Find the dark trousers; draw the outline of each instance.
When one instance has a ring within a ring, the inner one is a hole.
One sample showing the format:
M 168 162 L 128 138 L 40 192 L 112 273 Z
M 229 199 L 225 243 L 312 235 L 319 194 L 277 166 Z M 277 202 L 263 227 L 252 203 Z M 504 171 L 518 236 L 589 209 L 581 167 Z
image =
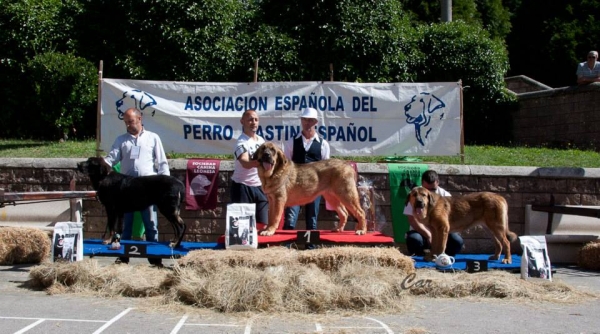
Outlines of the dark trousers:
M 419 232 L 412 230 L 407 232 L 406 237 L 406 242 L 409 255 L 424 256 L 424 249 L 431 249 L 431 246 L 427 240 Z M 449 233 L 445 252 L 447 255 L 454 256 L 461 251 L 464 243 L 462 237 L 457 233 Z

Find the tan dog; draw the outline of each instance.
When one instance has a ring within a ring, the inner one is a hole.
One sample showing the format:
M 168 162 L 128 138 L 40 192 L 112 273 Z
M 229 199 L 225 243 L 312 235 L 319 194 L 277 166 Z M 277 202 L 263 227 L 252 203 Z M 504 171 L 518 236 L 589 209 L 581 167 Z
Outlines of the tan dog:
M 429 228 L 432 234 L 432 251 L 426 260 L 431 260 L 433 256 L 444 253 L 449 232 L 458 232 L 478 224 L 485 224 L 494 235 L 495 243 L 495 253 L 488 259 L 497 261 L 504 247 L 505 257 L 501 262 L 507 264 L 512 263 L 510 247 L 510 242 L 516 240 L 517 235 L 508 229 L 508 204 L 502 196 L 489 192 L 478 192 L 459 197 L 444 197 L 430 191 L 423 187 L 414 187 L 408 195 L 407 202 L 412 206 L 414 218 Z
M 285 207 L 307 204 L 315 200 L 318 196 L 322 195 L 331 207 L 335 208 L 340 220 L 338 227 L 335 231 L 343 232 L 348 216 L 348 210 L 358 221 L 356 235 L 366 235 L 366 223 L 365 214 L 360 205 L 358 192 L 356 184 L 356 174 L 353 168 L 343 160 L 331 159 L 304 164 L 296 164 L 292 161 L 287 159 L 281 149 L 273 143 L 267 142 L 259 147 L 252 158 L 259 161 L 258 173 L 262 183 L 262 187 L 269 200 L 269 210 L 268 225 L 260 234 L 266 236 L 273 235 L 277 229 Z

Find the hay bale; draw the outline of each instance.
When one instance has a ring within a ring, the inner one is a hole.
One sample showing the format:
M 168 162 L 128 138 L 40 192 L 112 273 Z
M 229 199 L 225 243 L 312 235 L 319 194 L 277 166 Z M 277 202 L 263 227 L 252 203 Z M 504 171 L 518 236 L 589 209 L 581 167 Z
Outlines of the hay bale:
M 365 310 L 363 309 L 396 310 L 404 308 L 404 297 L 409 295 L 401 286 L 402 277 L 415 271 L 414 264 L 411 258 L 401 254 L 396 248 L 369 248 L 348 246 L 342 247 L 323 248 L 309 251 L 299 251 L 282 247 L 272 247 L 253 251 L 219 250 L 202 250 L 191 252 L 186 256 L 179 260 L 173 273 L 169 274 L 163 283 L 162 288 L 170 291 L 170 300 L 178 300 L 186 304 L 209 308 L 224 312 L 253 311 L 319 313 L 337 309 Z
M 270 267 L 293 263 L 297 262 L 298 251 L 283 247 L 270 247 L 268 248 L 244 251 L 236 250 L 198 250 L 192 251 L 177 261 L 178 265 L 186 267 L 193 267 L 199 270 L 208 271 L 213 271 L 217 268 L 222 268 L 223 266 L 236 267 L 248 267 L 262 269 Z
M 597 294 L 581 292 L 559 282 L 523 280 L 517 275 L 500 271 L 493 271 L 471 274 L 462 272 L 454 274 L 428 269 L 415 270 L 411 260 L 392 248 L 337 247 L 306 251 L 276 247 L 254 251 L 206 250 L 192 252 L 178 261 L 172 269 L 159 269 L 141 265 L 110 265 L 101 267 L 92 259 L 71 263 L 48 263 L 32 268 L 30 275 L 31 285 L 45 288 L 48 293 L 78 292 L 105 296 L 152 297 L 167 305 L 188 305 L 224 312 L 280 312 L 321 313 L 337 311 L 382 312 L 397 313 L 411 307 L 411 300 L 416 297 L 449 298 L 478 297 L 483 298 L 512 298 L 525 301 L 578 302 L 591 298 L 597 298 Z
M 303 252 L 298 255 L 298 262 L 305 264 L 313 263 L 323 270 L 337 271 L 339 267 L 351 263 L 359 263 L 375 267 L 389 267 L 399 269 L 406 273 L 411 273 L 415 271 L 414 262 L 410 257 L 402 254 L 395 248 L 383 247 L 372 247 L 368 248 L 362 247 L 343 246 L 339 247 L 324 248 L 308 252 Z
M 522 280 L 519 275 L 515 275 L 505 271 L 495 270 L 472 274 L 464 272 L 450 273 L 442 273 L 432 269 L 424 269 L 417 272 L 416 282 L 406 283 L 404 287 L 409 287 L 410 293 L 414 295 L 438 298 L 457 298 L 472 297 L 510 299 L 520 298 L 530 301 L 571 302 L 577 302 L 590 297 L 597 298 L 595 294 L 576 290 L 565 284 L 560 282 L 544 280 Z
M 212 271 L 224 265 L 235 267 L 241 266 L 261 269 L 298 263 L 303 264 L 314 264 L 322 270 L 336 271 L 340 266 L 350 263 L 360 263 L 371 266 L 396 268 L 408 273 L 415 272 L 414 263 L 411 258 L 402 254 L 396 248 L 372 247 L 368 248 L 362 247 L 345 246 L 341 247 L 322 248 L 309 251 L 299 251 L 283 247 L 272 247 L 250 251 L 226 250 L 202 250 L 192 251 L 178 261 L 179 266 L 189 266 L 206 271 Z
M 268 311 L 282 304 L 279 294 L 282 289 L 276 288 L 279 284 L 271 277 L 265 275 L 265 271 L 258 270 L 254 268 L 223 266 L 220 270 L 200 273 L 191 267 L 179 267 L 176 271 L 178 285 L 170 286 L 168 299 L 176 300 L 189 305 L 213 309 L 223 312 Z
M 588 243 L 581 248 L 578 253 L 578 265 L 584 269 L 595 270 L 600 270 L 600 241 L 594 241 Z
M 161 287 L 161 283 L 165 280 L 168 270 L 160 270 L 146 266 L 111 265 L 106 267 L 100 267 L 96 259 L 87 259 L 76 262 L 48 262 L 31 269 L 29 275 L 29 286 L 46 289 L 49 293 L 56 292 L 97 292 L 104 296 L 149 297 L 162 295 L 164 292 Z
M 42 230 L 34 228 L 12 227 L 0 227 L 0 265 L 27 264 L 38 264 L 49 257 L 51 249 L 51 241 L 48 233 Z
M 168 288 L 165 300 L 176 301 L 193 306 L 212 309 L 222 312 L 242 312 L 246 311 L 277 312 L 322 313 L 335 310 L 368 310 L 397 311 L 406 309 L 407 305 L 405 298 L 409 296 L 408 292 L 402 290 L 400 285 L 402 272 L 396 268 L 384 267 L 374 267 L 359 263 L 349 263 L 338 267 L 339 271 L 333 272 L 320 269 L 313 263 L 307 265 L 298 262 L 290 264 L 270 267 L 262 269 L 246 267 L 231 267 L 224 263 L 213 271 L 197 270 L 193 267 L 177 266 L 167 279 L 173 283 Z

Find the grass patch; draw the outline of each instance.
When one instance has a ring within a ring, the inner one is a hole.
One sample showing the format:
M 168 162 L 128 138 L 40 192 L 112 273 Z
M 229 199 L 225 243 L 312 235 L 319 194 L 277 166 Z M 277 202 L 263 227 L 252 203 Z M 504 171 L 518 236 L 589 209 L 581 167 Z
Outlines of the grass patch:
M 473 146 L 465 146 L 465 152 L 464 165 L 512 166 L 597 168 L 600 167 L 600 153 L 590 150 L 568 149 L 554 149 L 534 147 Z M 94 140 L 57 142 L 26 140 L 5 140 L 0 140 L 0 158 L 86 158 L 95 155 L 96 144 Z M 233 159 L 232 154 L 226 155 L 188 154 L 180 153 L 167 153 L 168 158 L 172 159 L 195 158 L 207 158 L 229 160 Z M 456 164 L 462 164 L 460 156 L 426 156 L 418 158 L 427 163 Z M 363 156 L 361 157 L 342 157 L 343 159 L 361 162 L 372 163 L 381 161 L 386 157 Z

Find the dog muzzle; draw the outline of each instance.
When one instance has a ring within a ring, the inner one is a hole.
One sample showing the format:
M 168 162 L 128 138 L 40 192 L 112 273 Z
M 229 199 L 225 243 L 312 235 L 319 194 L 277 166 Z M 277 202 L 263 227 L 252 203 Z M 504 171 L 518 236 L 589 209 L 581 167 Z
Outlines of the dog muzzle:
M 267 162 L 263 162 L 262 164 L 263 168 L 267 171 L 269 171 L 273 168 L 273 164 Z
M 417 200 L 414 205 L 414 212 L 415 216 L 419 217 L 423 217 L 425 214 L 425 204 L 423 201 Z
M 263 168 L 267 171 L 269 171 L 273 169 L 274 165 L 273 160 L 269 154 L 265 154 L 262 158 L 260 162 L 261 162 Z

